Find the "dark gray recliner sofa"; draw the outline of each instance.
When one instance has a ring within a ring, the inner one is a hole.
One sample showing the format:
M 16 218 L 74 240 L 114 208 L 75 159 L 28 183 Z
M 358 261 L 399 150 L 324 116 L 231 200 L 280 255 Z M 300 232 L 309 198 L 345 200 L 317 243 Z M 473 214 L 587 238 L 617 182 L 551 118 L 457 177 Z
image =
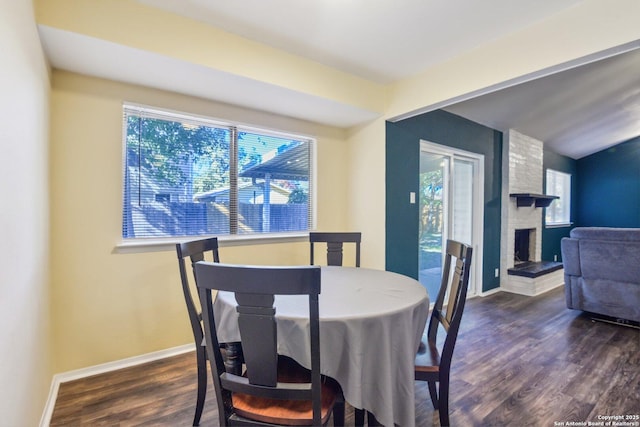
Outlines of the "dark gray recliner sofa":
M 640 322 L 640 228 L 577 227 L 570 231 L 570 237 L 561 239 L 561 247 L 564 270 L 566 305 L 570 308 L 636 322 Z

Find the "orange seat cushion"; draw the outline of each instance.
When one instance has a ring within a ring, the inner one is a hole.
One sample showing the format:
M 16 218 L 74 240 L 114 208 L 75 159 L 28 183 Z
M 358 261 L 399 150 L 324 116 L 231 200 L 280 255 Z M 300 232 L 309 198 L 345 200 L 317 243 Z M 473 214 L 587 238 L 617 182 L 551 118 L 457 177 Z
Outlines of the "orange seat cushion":
M 260 397 L 239 393 L 232 393 L 232 404 L 237 414 L 248 419 L 275 424 L 298 426 L 313 425 L 313 419 L 312 400 L 283 400 Z M 278 382 L 299 383 L 305 383 L 310 382 L 310 372 L 289 358 L 281 358 L 282 362 L 279 362 L 278 375 Z M 329 419 L 334 404 L 339 393 L 339 387 L 332 379 L 323 378 L 322 389 L 322 405 L 321 417 L 323 425 Z

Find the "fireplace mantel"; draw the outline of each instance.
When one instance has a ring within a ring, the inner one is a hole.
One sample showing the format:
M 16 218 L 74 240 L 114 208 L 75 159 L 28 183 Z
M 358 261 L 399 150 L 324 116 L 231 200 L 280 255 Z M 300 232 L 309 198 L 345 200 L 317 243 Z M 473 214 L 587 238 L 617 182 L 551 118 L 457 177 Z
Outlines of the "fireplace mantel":
M 554 199 L 558 199 L 558 196 L 530 193 L 512 193 L 508 196 L 515 198 L 517 203 L 517 207 L 531 206 L 535 204 L 535 208 L 541 207 L 545 208 L 549 206 Z

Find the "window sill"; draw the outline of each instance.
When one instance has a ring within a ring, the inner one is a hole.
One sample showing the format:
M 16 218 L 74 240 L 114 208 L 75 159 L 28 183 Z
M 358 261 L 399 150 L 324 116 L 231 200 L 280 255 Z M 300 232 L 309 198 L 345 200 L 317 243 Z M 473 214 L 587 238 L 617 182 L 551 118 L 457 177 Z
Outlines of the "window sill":
M 296 232 L 292 233 L 262 234 L 240 235 L 230 235 L 218 236 L 219 247 L 241 246 L 245 246 L 265 244 L 300 242 L 308 241 L 309 236 L 309 232 Z M 123 240 L 114 247 L 113 253 L 121 254 L 169 251 L 175 251 L 175 244 L 207 237 L 208 236 L 188 236 L 184 237 L 153 239 L 139 239 Z
M 559 223 L 545 224 L 545 228 L 563 228 L 570 227 L 574 224 L 571 222 L 567 222 L 569 223 Z

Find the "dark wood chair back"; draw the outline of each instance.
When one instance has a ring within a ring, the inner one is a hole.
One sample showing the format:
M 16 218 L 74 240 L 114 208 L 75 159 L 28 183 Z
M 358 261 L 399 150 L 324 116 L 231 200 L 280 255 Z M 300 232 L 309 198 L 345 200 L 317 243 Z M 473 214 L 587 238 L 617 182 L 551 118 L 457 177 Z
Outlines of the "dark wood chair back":
M 314 266 L 314 244 L 322 242 L 327 244 L 327 265 L 334 266 L 343 266 L 343 243 L 354 243 L 356 251 L 355 258 L 355 267 L 360 267 L 360 256 L 361 234 L 360 232 L 309 232 L 310 250 L 310 264 Z
M 178 260 L 183 292 L 188 313 L 196 344 L 199 345 L 203 342 L 203 332 L 201 324 L 201 312 L 196 306 L 191 291 L 188 272 L 186 262 L 186 258 L 190 258 L 190 268 L 193 270 L 197 262 L 205 260 L 206 254 L 210 252 L 213 262 L 220 263 L 217 237 L 210 238 L 176 244 L 176 249 Z
M 446 240 L 446 253 L 443 268 L 441 284 L 431 315 L 427 332 L 427 342 L 422 344 L 416 358 L 415 379 L 429 382 L 430 394 L 434 408 L 439 410 L 440 424 L 444 426 L 449 426 L 448 405 L 450 369 L 455 345 L 466 301 L 472 258 L 472 247 L 452 240 Z M 437 334 L 441 326 L 446 334 L 441 352 L 437 344 Z M 439 386 L 436 390 L 436 382 Z
M 196 306 L 191 290 L 186 260 L 189 259 L 190 263 L 189 267 L 195 274 L 194 267 L 197 262 L 205 260 L 205 256 L 209 256 L 214 262 L 219 262 L 218 241 L 216 237 L 212 237 L 183 243 L 176 244 L 176 249 L 183 293 L 185 301 L 196 348 L 196 353 L 198 384 L 196 407 L 193 424 L 195 426 L 199 425 L 205 401 L 207 385 L 206 354 L 204 335 L 201 320 L 202 322 L 201 310 Z
M 319 310 L 318 300 L 321 288 L 321 278 L 320 267 L 309 266 L 297 267 L 274 267 L 242 266 L 200 262 L 196 264 L 196 280 L 203 312 L 203 321 L 211 369 L 217 397 L 221 425 L 239 424 L 255 425 L 256 421 L 264 423 L 290 425 L 321 425 L 327 422 L 336 400 L 337 393 L 324 386 L 320 372 Z M 276 295 L 308 295 L 311 371 L 293 367 L 296 362 L 278 356 L 277 345 L 276 309 L 273 304 Z M 237 304 L 238 322 L 246 370 L 243 376 L 226 372 L 223 358 L 219 348 L 214 317 L 212 290 L 234 292 Z M 288 418 L 292 412 L 297 414 L 294 419 Z M 304 378 L 297 374 L 304 370 Z M 299 401 L 299 408 L 291 401 Z M 282 411 L 286 406 L 289 415 Z

